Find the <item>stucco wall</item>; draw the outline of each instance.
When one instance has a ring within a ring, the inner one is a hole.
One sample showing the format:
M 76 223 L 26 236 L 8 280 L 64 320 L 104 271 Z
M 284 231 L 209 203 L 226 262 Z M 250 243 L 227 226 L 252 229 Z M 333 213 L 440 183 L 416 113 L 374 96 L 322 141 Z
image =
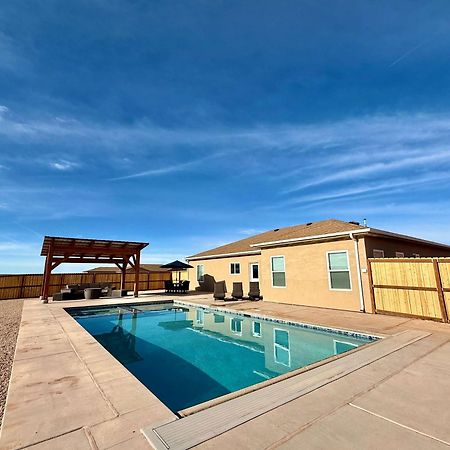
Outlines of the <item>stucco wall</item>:
M 375 237 L 365 237 L 367 255 L 369 258 L 373 258 L 373 249 L 377 249 L 384 250 L 385 254 L 385 257 L 396 257 L 395 252 L 403 252 L 405 257 L 412 257 L 414 253 L 424 257 L 434 257 L 450 256 L 450 250 L 445 249 L 440 247 L 395 239 L 391 239 Z
M 357 277 L 354 245 L 351 240 L 340 240 L 342 241 L 325 242 L 306 245 L 300 245 L 274 248 L 262 250 L 261 259 L 263 263 L 261 269 L 261 290 L 265 299 L 275 302 L 322 307 L 357 311 L 360 309 L 359 290 Z M 327 252 L 347 250 L 349 258 L 351 285 L 351 290 L 346 291 L 330 290 L 327 266 Z M 286 288 L 272 287 L 270 260 L 270 256 L 285 256 L 286 276 Z
M 243 287 L 244 295 L 247 295 L 249 288 L 249 271 L 250 263 L 260 263 L 260 255 L 254 255 L 250 256 L 230 257 L 190 261 L 190 264 L 195 267 L 189 270 L 190 289 L 194 289 L 199 286 L 197 279 L 197 265 L 202 264 L 204 265 L 204 274 L 210 275 L 214 277 L 216 282 L 217 281 L 225 280 L 228 293 L 231 294 L 233 285 L 233 282 L 243 282 Z M 241 265 L 241 273 L 233 276 L 230 272 L 230 264 L 238 261 Z M 261 263 L 260 265 L 260 272 L 261 270 Z
M 244 295 L 248 293 L 249 277 L 249 263 L 254 262 L 259 262 L 260 274 L 260 287 L 264 300 L 283 303 L 323 307 L 356 311 L 360 310 L 359 290 L 353 241 L 347 240 L 272 248 L 262 250 L 260 255 L 211 259 L 190 262 L 195 268 L 189 270 L 189 277 L 194 288 L 198 285 L 196 278 L 196 265 L 204 264 L 206 274 L 213 275 L 216 281 L 225 280 L 227 285 L 228 293 L 232 292 L 232 281 L 242 281 L 244 285 Z M 330 290 L 329 285 L 327 266 L 327 251 L 348 250 L 352 289 L 348 291 L 342 291 Z M 286 275 L 286 288 L 273 287 L 271 282 L 270 257 L 285 255 Z M 366 311 L 371 312 L 369 289 L 367 275 L 363 270 L 362 277 L 364 289 Z M 362 269 L 366 268 L 366 261 L 364 239 L 360 239 L 359 248 Z M 241 275 L 230 275 L 230 262 L 241 262 Z

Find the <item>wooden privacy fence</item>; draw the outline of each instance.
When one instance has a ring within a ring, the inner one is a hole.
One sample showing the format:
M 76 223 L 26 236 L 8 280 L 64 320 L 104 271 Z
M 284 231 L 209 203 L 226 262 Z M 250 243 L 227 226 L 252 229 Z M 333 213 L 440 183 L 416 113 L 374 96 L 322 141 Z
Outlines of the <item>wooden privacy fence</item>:
M 25 298 L 37 297 L 41 295 L 41 290 L 43 279 L 43 274 L 19 274 L 17 275 L 0 275 L 0 299 Z M 67 284 L 96 283 L 111 283 L 119 289 L 120 283 L 121 273 L 109 273 L 74 273 L 52 274 L 50 280 L 50 296 L 59 291 Z M 164 288 L 164 281 L 171 280 L 171 272 L 156 272 L 140 273 L 139 290 L 151 290 Z M 134 284 L 134 273 L 127 273 L 125 280 L 125 289 L 129 290 L 133 290 Z
M 368 260 L 368 270 L 373 306 L 377 313 L 401 315 L 449 322 L 450 306 L 450 258 L 380 258 Z

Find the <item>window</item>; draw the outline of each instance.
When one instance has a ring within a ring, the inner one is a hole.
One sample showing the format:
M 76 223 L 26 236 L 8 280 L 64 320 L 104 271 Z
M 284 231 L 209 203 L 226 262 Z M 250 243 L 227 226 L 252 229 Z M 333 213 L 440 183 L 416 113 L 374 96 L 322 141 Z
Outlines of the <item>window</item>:
M 274 356 L 275 362 L 286 366 L 290 366 L 290 355 L 289 332 L 286 330 L 274 328 Z
M 230 266 L 230 274 L 240 274 L 240 263 L 231 263 Z
M 197 265 L 197 281 L 204 281 L 204 266 L 202 263 L 201 265 Z
M 285 256 L 272 256 L 271 259 L 272 284 L 272 287 L 286 287 L 285 263 Z
M 204 310 L 200 309 L 197 309 L 196 312 L 196 324 L 201 325 L 205 324 L 204 323 Z
M 404 252 L 395 252 L 395 257 L 398 258 L 403 258 L 404 256 Z
M 373 257 L 376 258 L 384 258 L 384 250 L 377 249 L 373 249 Z
M 255 337 L 261 337 L 262 333 L 261 324 L 260 322 L 254 322 L 256 321 L 252 322 L 252 335 Z
M 224 323 L 225 319 L 226 318 L 222 315 L 216 314 L 214 314 L 214 323 Z
M 232 318 L 230 322 L 230 328 L 231 332 L 238 335 L 242 335 L 242 319 Z
M 335 252 L 328 252 L 327 255 L 328 262 L 329 283 L 330 289 L 335 290 L 351 290 L 351 284 L 349 266 L 348 255 L 347 251 L 340 251 Z
M 256 282 L 259 281 L 259 264 L 257 263 L 250 263 L 250 281 Z
M 333 340 L 334 346 L 334 354 L 337 355 L 348 351 L 358 347 L 357 345 L 349 342 L 341 341 L 337 340 Z

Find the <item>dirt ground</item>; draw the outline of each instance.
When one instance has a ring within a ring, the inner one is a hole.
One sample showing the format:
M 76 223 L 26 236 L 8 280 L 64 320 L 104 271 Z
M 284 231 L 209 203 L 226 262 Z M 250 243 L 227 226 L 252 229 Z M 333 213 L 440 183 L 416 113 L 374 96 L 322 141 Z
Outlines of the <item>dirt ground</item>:
M 6 400 L 9 382 L 19 328 L 21 319 L 23 304 L 23 300 L 0 300 L 0 426 L 1 426 Z

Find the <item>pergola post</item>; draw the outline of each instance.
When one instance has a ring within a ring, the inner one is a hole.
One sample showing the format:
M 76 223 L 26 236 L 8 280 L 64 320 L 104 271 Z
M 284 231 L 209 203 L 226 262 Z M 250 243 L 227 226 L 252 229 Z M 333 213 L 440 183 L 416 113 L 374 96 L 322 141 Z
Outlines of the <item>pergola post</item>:
M 128 263 L 128 260 L 124 258 L 124 261 L 122 267 L 120 268 L 121 270 L 121 277 L 120 288 L 121 290 L 125 290 L 126 275 L 126 271 Z
M 41 299 L 43 303 L 48 303 L 48 298 L 50 279 L 52 269 L 53 257 L 53 247 L 51 243 L 50 246 L 45 262 L 44 277 L 41 295 Z
M 134 268 L 135 272 L 134 294 L 135 297 L 138 297 L 139 290 L 140 272 L 140 250 L 138 250 L 135 256 Z

